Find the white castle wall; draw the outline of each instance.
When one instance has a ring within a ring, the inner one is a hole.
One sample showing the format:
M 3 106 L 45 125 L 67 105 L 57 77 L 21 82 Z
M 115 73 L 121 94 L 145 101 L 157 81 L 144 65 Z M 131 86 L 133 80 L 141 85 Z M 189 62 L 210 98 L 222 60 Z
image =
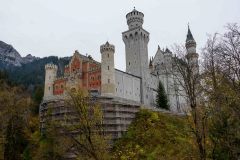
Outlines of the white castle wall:
M 141 79 L 137 77 L 115 69 L 115 84 L 116 90 L 115 94 L 117 98 L 118 97 L 139 102 L 141 101 L 141 89 L 140 85 L 141 83 Z

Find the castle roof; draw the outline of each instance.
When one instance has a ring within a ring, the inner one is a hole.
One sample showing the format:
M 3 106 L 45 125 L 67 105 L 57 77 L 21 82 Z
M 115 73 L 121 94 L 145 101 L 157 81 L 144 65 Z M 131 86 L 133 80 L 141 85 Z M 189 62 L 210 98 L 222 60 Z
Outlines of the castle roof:
M 126 15 L 126 17 L 131 16 L 136 16 L 135 13 L 139 14 L 139 15 L 143 16 L 145 15 L 141 12 L 137 10 L 136 10 L 135 6 L 134 9 Z
M 188 30 L 186 42 L 191 41 L 195 41 L 191 32 L 189 25 L 188 26 Z
M 173 53 L 167 48 L 166 48 L 165 53 Z

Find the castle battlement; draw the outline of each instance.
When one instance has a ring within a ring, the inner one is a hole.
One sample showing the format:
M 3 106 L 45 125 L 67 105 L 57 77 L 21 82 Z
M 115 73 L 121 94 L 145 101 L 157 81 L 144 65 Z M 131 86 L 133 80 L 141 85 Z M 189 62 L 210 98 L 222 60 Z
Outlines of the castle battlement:
M 50 63 L 45 65 L 45 70 L 49 69 L 53 69 L 57 70 L 58 69 L 57 65 L 53 64 L 54 63 Z
M 106 42 L 106 44 L 100 46 L 100 52 L 103 53 L 107 51 L 115 52 L 115 46 L 110 44 L 108 43 L 110 42 Z
M 141 26 L 142 26 L 144 19 L 143 21 L 144 15 L 143 13 L 138 11 L 134 8 L 134 10 L 126 15 L 127 21 L 128 26 L 129 24 L 129 29 L 135 28 Z

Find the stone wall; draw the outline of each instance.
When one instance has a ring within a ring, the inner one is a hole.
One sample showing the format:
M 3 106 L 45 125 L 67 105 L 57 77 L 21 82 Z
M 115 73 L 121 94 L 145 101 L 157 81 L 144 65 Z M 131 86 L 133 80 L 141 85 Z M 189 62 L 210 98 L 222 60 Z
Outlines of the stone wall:
M 125 99 L 134 101 L 139 102 L 141 101 L 141 78 L 135 76 L 119 70 L 115 69 L 115 80 L 116 86 L 115 84 L 116 89 L 115 96 L 120 98 L 124 98 Z

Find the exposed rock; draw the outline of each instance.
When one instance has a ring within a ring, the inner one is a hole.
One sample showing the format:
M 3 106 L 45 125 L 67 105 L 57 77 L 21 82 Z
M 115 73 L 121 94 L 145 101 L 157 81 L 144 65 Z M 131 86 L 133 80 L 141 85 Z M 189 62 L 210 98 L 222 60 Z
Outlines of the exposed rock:
M 21 56 L 16 49 L 12 48 L 14 47 L 2 41 L 0 41 L 0 60 L 1 66 L 5 66 L 5 68 L 10 66 L 14 66 L 18 67 L 23 65 L 22 64 L 30 63 L 31 62 L 40 58 L 35 57 L 30 54 L 25 57 L 21 57 Z
M 22 63 L 24 64 L 32 62 L 35 60 L 41 59 L 39 57 L 31 56 L 33 55 L 29 54 L 28 55 L 22 58 Z

